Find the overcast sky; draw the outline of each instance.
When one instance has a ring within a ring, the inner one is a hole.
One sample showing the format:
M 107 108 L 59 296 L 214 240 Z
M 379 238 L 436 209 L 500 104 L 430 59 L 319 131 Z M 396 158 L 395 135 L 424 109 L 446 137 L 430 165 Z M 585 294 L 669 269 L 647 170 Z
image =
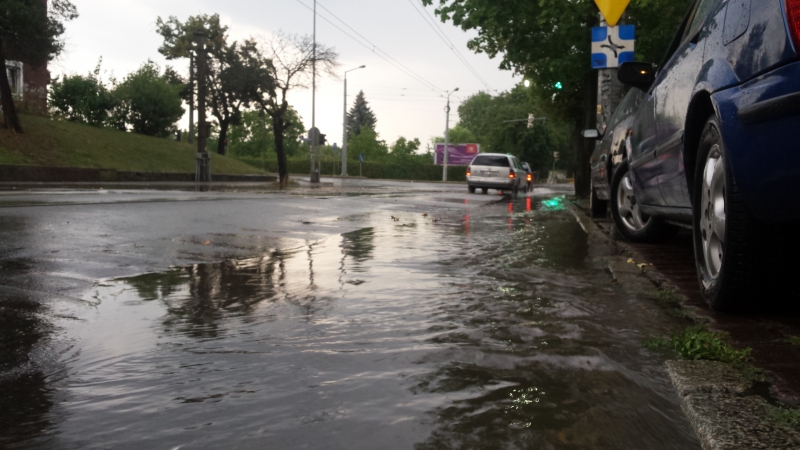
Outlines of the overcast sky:
M 442 135 L 445 126 L 444 99 L 429 84 L 442 90 L 461 89 L 451 97 L 454 113 L 460 100 L 486 87 L 458 58 L 422 17 L 433 17 L 433 7 L 424 11 L 418 0 L 322 0 L 318 5 L 317 41 L 339 52 L 342 71 L 363 65 L 368 67 L 348 74 L 348 106 L 359 90 L 363 90 L 378 119 L 377 130 L 382 139 L 392 142 L 400 135 L 425 142 L 435 135 Z M 94 69 L 99 58 L 103 58 L 103 69 L 121 78 L 149 58 L 163 66 L 166 62 L 157 50 L 162 41 L 155 30 L 156 18 L 174 15 L 183 21 L 190 15 L 219 13 L 232 40 L 268 35 L 280 30 L 288 33 L 311 34 L 313 14 L 305 5 L 312 6 L 312 0 L 231 0 L 226 2 L 205 0 L 73 0 L 81 17 L 67 24 L 66 52 L 49 67 L 54 76 L 63 73 L 86 73 Z M 436 24 L 489 87 L 500 92 L 510 89 L 516 81 L 510 72 L 498 70 L 499 59 L 491 60 L 483 54 L 477 55 L 467 49 L 466 44 L 471 34 L 437 20 Z M 327 134 L 329 142 L 342 143 L 343 84 L 341 79 L 322 79 L 318 86 L 316 121 L 322 133 Z M 363 45 L 325 21 L 324 16 L 353 36 L 358 36 L 332 16 L 337 17 L 381 50 L 424 80 L 420 82 L 391 65 L 367 44 Z M 291 93 L 289 101 L 300 113 L 307 127 L 311 125 L 311 94 L 310 90 Z M 169 62 L 187 74 L 188 61 Z M 457 122 L 457 113 L 451 115 L 451 126 Z

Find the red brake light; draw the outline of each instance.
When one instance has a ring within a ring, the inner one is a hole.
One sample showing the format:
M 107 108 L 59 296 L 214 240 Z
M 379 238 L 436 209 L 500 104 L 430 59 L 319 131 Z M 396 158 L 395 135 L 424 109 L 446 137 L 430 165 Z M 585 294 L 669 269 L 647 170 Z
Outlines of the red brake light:
M 510 169 L 509 176 L 510 180 L 511 179 L 515 178 L 515 174 L 513 169 Z
M 800 55 L 800 0 L 786 0 L 786 8 L 787 20 L 792 36 L 796 52 Z
M 529 174 L 527 176 L 527 181 L 532 181 L 532 176 L 533 175 Z
M 466 172 L 466 176 L 469 176 L 467 177 L 471 176 L 471 168 L 468 167 L 467 171 Z

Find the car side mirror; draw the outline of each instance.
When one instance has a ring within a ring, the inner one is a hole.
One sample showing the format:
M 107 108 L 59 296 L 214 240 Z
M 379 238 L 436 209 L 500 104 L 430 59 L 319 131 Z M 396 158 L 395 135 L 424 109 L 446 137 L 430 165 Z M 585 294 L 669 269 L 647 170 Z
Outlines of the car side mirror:
M 653 65 L 649 63 L 631 62 L 626 62 L 619 66 L 617 77 L 621 83 L 638 88 L 644 91 L 648 90 L 655 80 L 655 70 Z
M 599 130 L 595 129 L 587 129 L 582 132 L 582 136 L 586 139 L 591 140 L 598 140 L 602 138 L 602 135 Z

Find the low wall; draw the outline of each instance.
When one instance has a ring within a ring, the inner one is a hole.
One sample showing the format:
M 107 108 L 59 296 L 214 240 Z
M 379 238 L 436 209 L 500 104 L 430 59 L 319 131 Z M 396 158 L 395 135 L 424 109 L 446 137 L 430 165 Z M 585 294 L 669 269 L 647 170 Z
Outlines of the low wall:
M 0 182 L 193 182 L 195 178 L 195 173 L 134 172 L 111 169 L 76 168 L 25 166 L 0 165 Z M 270 175 L 247 175 L 225 174 L 212 174 L 212 182 L 272 182 L 277 181 L 277 177 Z

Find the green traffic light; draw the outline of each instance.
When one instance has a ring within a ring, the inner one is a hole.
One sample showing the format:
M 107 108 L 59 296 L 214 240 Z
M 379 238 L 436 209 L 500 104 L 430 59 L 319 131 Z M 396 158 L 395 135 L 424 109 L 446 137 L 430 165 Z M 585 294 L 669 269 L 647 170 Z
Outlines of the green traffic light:
M 563 84 L 560 82 L 556 82 L 554 86 L 557 90 L 561 90 L 563 88 Z

